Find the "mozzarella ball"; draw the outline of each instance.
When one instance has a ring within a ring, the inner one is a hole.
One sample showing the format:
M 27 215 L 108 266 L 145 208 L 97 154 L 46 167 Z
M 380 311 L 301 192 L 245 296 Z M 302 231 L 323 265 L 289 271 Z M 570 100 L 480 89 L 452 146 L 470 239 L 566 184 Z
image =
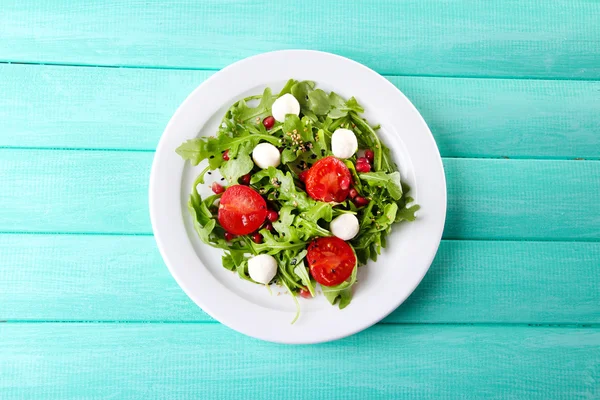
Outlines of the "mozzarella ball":
M 342 214 L 336 218 L 331 221 L 330 226 L 330 230 L 333 235 L 345 241 L 350 240 L 358 234 L 359 230 L 359 224 L 358 220 L 355 215 L 351 214 Z
M 269 143 L 259 143 L 253 150 L 252 154 L 252 158 L 254 162 L 259 168 L 264 169 L 271 167 L 276 167 L 280 165 L 281 159 L 279 150 L 276 147 Z
M 297 99 L 293 95 L 289 94 L 285 94 L 274 101 L 272 108 L 272 114 L 275 119 L 280 122 L 284 122 L 287 114 L 292 114 L 298 116 L 300 112 L 300 105 Z
M 261 254 L 249 259 L 248 262 L 248 270 L 250 278 L 256 282 L 263 284 L 267 284 L 275 277 L 277 270 L 277 262 L 275 258 L 270 255 L 265 254 Z
M 331 139 L 332 151 L 334 155 L 339 158 L 344 159 L 352 157 L 358 148 L 358 144 L 357 139 L 355 135 L 351 130 L 341 128 L 336 130 L 333 134 Z

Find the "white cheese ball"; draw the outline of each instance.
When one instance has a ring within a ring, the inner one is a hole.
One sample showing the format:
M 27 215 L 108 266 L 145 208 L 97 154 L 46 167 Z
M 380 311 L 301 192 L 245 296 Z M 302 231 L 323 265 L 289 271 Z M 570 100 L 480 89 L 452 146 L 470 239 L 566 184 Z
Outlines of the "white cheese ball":
M 355 135 L 351 130 L 341 128 L 336 130 L 333 134 L 331 139 L 332 151 L 334 155 L 339 158 L 344 159 L 352 157 L 358 149 L 358 144 L 357 139 Z
M 350 240 L 358 234 L 359 230 L 359 224 L 358 220 L 355 215 L 351 214 L 342 214 L 336 218 L 331 221 L 330 226 L 330 230 L 333 235 L 345 241 Z
M 300 105 L 297 99 L 293 95 L 289 94 L 284 94 L 275 101 L 272 106 L 272 114 L 275 119 L 280 122 L 284 122 L 287 114 L 292 114 L 298 116 L 300 112 Z
M 252 154 L 252 158 L 255 164 L 261 169 L 265 169 L 271 166 L 276 167 L 280 165 L 281 159 L 279 150 L 276 147 L 269 143 L 259 143 L 253 150 Z
M 277 262 L 275 258 L 270 255 L 265 254 L 261 254 L 249 259 L 248 262 L 248 270 L 250 278 L 256 282 L 264 284 L 268 284 L 275 276 L 277 271 Z

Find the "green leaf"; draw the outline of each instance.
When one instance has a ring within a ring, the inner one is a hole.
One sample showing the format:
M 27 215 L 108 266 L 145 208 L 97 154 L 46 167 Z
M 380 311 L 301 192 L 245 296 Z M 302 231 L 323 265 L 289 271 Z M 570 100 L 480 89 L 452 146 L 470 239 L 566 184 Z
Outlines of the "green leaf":
M 315 297 L 315 288 L 310 279 L 307 268 L 304 265 L 304 263 L 298 263 L 296 267 L 294 268 L 294 272 L 301 280 L 304 286 L 306 286 L 309 291 L 310 292 L 312 297 Z
M 250 155 L 254 147 L 250 142 L 245 142 L 239 149 L 235 157 L 231 158 L 221 166 L 220 171 L 223 177 L 225 177 L 230 184 L 236 184 L 239 178 L 251 172 L 254 166 L 254 163 L 251 158 Z
M 338 305 L 341 310 L 351 303 L 352 294 L 351 287 L 355 284 L 357 275 L 358 266 L 356 265 L 353 270 L 352 274 L 349 280 L 335 286 L 325 286 L 321 285 L 322 290 L 324 295 L 333 306 L 339 299 Z
M 316 204 L 307 211 L 302 213 L 302 217 L 308 221 L 316 222 L 320 219 L 327 221 L 325 222 L 330 222 L 332 218 L 333 209 L 332 204 L 323 202 L 316 202 Z
M 185 160 L 189 160 L 192 165 L 197 165 L 204 159 L 208 158 L 212 154 L 208 147 L 208 141 L 204 138 L 196 138 L 187 141 L 182 144 L 176 149 L 176 153 L 181 156 Z
M 285 94 L 291 93 L 291 89 L 297 82 L 297 81 L 293 79 L 289 79 L 284 86 L 278 95 L 278 97 L 280 97 Z
M 392 173 L 378 172 L 374 172 L 359 174 L 360 179 L 366 182 L 373 187 L 378 187 L 385 188 L 394 200 L 399 200 L 402 196 L 402 189 L 399 172 L 396 171 Z
M 397 212 L 395 220 L 396 222 L 405 221 L 414 221 L 416 218 L 415 213 L 420 209 L 420 205 L 414 205 L 412 206 L 407 208 L 403 208 Z
M 316 89 L 308 93 L 308 108 L 312 111 L 317 115 L 324 115 L 328 113 L 330 106 L 328 96 L 324 91 L 320 89 Z
M 290 91 L 293 96 L 298 100 L 302 109 L 310 109 L 309 104 L 309 94 L 314 89 L 315 83 L 311 81 L 303 81 L 295 83 L 291 88 Z
M 245 100 L 240 100 L 232 111 L 232 115 L 233 119 L 239 122 L 245 122 L 257 118 L 261 119 L 266 116 L 270 115 L 272 105 L 276 99 L 271 93 L 271 89 L 267 87 L 264 91 L 258 106 L 254 108 L 248 106 Z

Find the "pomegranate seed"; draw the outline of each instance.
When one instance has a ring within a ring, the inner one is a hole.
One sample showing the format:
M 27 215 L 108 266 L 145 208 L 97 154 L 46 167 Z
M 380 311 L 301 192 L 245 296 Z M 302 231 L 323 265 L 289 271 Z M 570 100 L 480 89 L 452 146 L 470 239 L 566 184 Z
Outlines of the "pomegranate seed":
M 350 186 L 350 179 L 347 178 L 343 178 L 340 182 L 340 189 L 343 190 L 347 190 Z
M 362 163 L 369 163 L 369 161 L 367 157 L 359 157 L 356 162 L 357 164 Z
M 230 241 L 234 239 L 235 237 L 236 239 L 236 236 L 228 232 L 225 232 L 224 236 L 226 241 Z
M 263 124 L 267 130 L 269 130 L 274 126 L 275 122 L 275 121 L 274 117 L 270 116 L 269 116 L 265 118 L 264 117 Z
M 226 150 L 222 155 L 223 160 L 228 161 L 229 161 L 230 157 L 229 159 L 229 150 Z
M 358 193 L 356 189 L 355 188 L 351 188 L 353 189 L 350 189 L 349 194 L 350 198 L 354 199 L 354 198 L 358 196 Z
M 366 198 L 361 196 L 356 196 L 353 200 L 354 203 L 356 207 L 360 208 L 361 207 L 368 205 L 370 201 Z
M 365 157 L 369 163 L 373 163 L 374 159 L 374 153 L 372 150 L 368 149 L 366 149 L 364 155 Z
M 306 298 L 312 298 L 312 296 L 308 290 L 304 289 L 300 289 L 300 291 L 299 293 L 301 297 Z
M 263 236 L 259 233 L 257 232 L 253 234 L 252 237 L 253 242 L 254 242 L 258 244 L 262 243 L 263 240 Z
M 223 193 L 225 190 L 225 188 L 217 183 L 218 182 L 213 182 L 211 188 L 214 193 L 217 194 Z
M 263 225 L 263 229 L 267 229 L 265 230 L 270 231 L 274 228 L 273 227 L 271 223 L 272 222 L 267 222 Z
M 299 175 L 299 179 L 303 182 L 305 182 L 306 178 L 307 178 L 308 170 L 304 171 L 302 171 Z
M 249 173 L 240 178 L 240 180 L 241 184 L 245 185 L 249 185 L 250 184 L 251 174 Z
M 360 173 L 366 172 L 370 172 L 371 168 L 371 165 L 366 161 L 360 162 L 360 157 L 358 162 L 357 160 L 356 167 L 357 172 L 362 172 Z
M 277 221 L 278 217 L 279 217 L 278 212 L 273 210 L 269 210 L 267 213 L 267 219 L 272 222 L 273 222 Z

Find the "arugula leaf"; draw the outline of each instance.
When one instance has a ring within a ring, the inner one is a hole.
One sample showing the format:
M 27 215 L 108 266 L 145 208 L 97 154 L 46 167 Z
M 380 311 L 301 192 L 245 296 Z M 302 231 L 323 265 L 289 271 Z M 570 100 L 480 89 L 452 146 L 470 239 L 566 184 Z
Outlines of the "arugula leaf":
M 350 280 L 341 283 L 341 284 L 334 286 L 321 286 L 324 295 L 330 303 L 330 304 L 334 305 L 339 298 L 338 308 L 341 309 L 345 308 L 346 306 L 350 304 L 352 297 L 352 292 L 351 287 L 355 284 L 357 275 L 358 265 L 356 265 L 353 270 Z
M 298 263 L 298 265 L 294 268 L 294 272 L 301 280 L 304 286 L 308 289 L 311 294 L 312 297 L 315 297 L 315 288 L 311 280 L 307 269 L 304 265 L 304 263 Z
M 308 108 L 312 111 L 317 115 L 324 115 L 328 113 L 330 109 L 330 105 L 329 101 L 328 96 L 324 91 L 320 89 L 316 89 L 308 93 Z
M 238 149 L 237 154 L 224 164 L 220 169 L 222 176 L 226 178 L 229 184 L 236 184 L 239 178 L 251 172 L 254 166 L 254 163 L 251 158 L 250 155 L 254 147 L 251 142 L 246 142 Z
M 244 99 L 240 100 L 231 112 L 233 120 L 240 122 L 244 122 L 258 118 L 261 120 L 270 114 L 272 105 L 276 99 L 271 93 L 271 89 L 268 87 L 264 89 L 259 105 L 254 108 L 249 107 Z
M 269 167 L 258 172 L 251 177 L 251 184 L 260 187 L 259 192 L 263 194 L 270 193 L 269 199 L 273 198 L 285 205 L 294 207 L 301 211 L 305 211 L 317 203 L 313 200 L 303 191 L 296 188 L 293 178 L 289 172 L 285 173 L 281 170 L 273 167 Z M 264 178 L 269 178 L 268 180 Z
M 366 182 L 371 186 L 381 187 L 386 189 L 390 195 L 394 200 L 399 200 L 402 196 L 403 193 L 400 179 L 400 175 L 397 171 L 392 173 L 378 172 L 363 173 L 359 174 L 360 179 Z
M 302 110 L 310 109 L 309 104 L 309 93 L 311 93 L 315 85 L 315 83 L 311 81 L 302 81 L 294 84 L 290 89 L 291 94 L 297 99 L 300 104 Z

